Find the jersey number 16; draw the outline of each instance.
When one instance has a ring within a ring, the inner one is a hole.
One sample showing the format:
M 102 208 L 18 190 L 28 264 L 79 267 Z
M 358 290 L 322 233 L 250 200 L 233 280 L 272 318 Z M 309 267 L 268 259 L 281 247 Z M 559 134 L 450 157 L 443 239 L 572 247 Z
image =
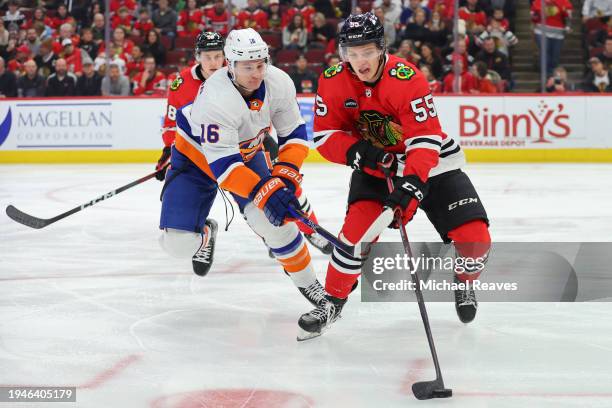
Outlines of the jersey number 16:
M 208 143 L 214 143 L 218 142 L 219 138 L 219 126 L 215 124 L 211 124 L 207 125 L 202 125 L 202 142 L 203 144 L 206 140 Z

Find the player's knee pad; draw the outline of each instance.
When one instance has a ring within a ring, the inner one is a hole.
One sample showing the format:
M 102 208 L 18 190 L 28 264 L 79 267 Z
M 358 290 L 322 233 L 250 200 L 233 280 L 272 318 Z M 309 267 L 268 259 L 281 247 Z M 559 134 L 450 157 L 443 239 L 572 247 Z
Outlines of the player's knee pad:
M 198 249 L 202 243 L 202 235 L 198 233 L 168 228 L 163 231 L 163 232 L 159 239 L 160 246 L 170 255 L 176 258 L 191 258 Z
M 251 203 L 250 203 L 245 206 L 244 213 L 245 218 L 248 224 L 254 232 L 263 238 L 268 246 L 274 251 L 275 248 L 281 248 L 290 244 L 300 235 L 297 226 L 293 222 L 285 224 L 279 227 L 272 225 L 262 211 Z
M 286 272 L 293 273 L 312 270 L 311 258 L 305 242 L 295 223 L 287 223 L 279 227 L 273 226 L 261 210 L 250 203 L 245 208 L 244 213 L 245 219 L 254 232 L 263 237 L 267 245 L 271 250 L 274 256 L 283 267 Z

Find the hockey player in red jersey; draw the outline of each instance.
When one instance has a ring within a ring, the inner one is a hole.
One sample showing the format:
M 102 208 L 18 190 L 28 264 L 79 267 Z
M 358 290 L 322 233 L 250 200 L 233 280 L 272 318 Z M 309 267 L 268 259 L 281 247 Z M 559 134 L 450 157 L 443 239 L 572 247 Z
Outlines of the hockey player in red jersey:
M 339 238 L 352 245 L 359 243 L 385 208 L 402 208 L 404 223 L 410 221 L 419 207 L 423 210 L 445 242 L 454 242 L 457 257 L 486 257 L 490 244 L 487 214 L 467 174 L 460 171 L 465 159 L 459 144 L 442 131 L 427 79 L 415 66 L 402 59 L 386 53 L 383 26 L 372 13 L 350 15 L 338 35 L 342 63 L 328 68 L 321 76 L 315 102 L 314 135 L 315 147 L 328 161 L 353 167 L 348 200 L 348 208 Z M 315 337 L 338 318 L 350 292 L 359 276 L 362 264 L 360 257 L 334 250 L 328 267 L 325 286 L 327 302 L 299 318 L 301 330 L 298 340 Z M 467 323 L 475 317 L 477 305 L 474 291 L 469 289 L 455 291 L 457 313 L 461 321 Z M 392 154 L 398 164 L 394 178 L 394 191 L 389 194 L 381 164 Z M 480 270 L 472 270 L 455 274 L 456 283 L 477 279 Z

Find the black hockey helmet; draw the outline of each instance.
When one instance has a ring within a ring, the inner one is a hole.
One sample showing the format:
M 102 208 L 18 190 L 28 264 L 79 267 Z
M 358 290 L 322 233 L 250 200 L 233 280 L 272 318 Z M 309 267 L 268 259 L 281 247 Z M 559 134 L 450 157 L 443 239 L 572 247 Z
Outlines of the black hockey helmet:
M 196 40 L 195 52 L 198 54 L 203 51 L 223 50 L 224 44 L 224 39 L 220 34 L 216 32 L 206 31 L 202 31 L 198 36 Z
M 371 11 L 366 13 L 350 15 L 344 22 L 338 35 L 338 43 L 341 53 L 343 48 L 371 43 L 375 44 L 381 49 L 385 50 L 384 29 L 383 25 L 379 20 Z

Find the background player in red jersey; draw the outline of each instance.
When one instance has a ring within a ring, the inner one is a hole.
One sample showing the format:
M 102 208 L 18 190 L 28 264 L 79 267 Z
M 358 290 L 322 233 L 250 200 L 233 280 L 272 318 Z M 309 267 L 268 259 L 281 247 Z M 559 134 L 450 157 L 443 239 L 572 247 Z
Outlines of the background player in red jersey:
M 427 79 L 415 66 L 402 59 L 386 53 L 383 26 L 372 13 L 348 16 L 339 34 L 339 47 L 343 62 L 324 71 L 321 77 L 315 101 L 314 140 L 316 148 L 327 159 L 353 168 L 348 199 L 348 208 L 339 238 L 352 245 L 373 237 L 363 237 L 385 208 L 402 207 L 404 223 L 410 221 L 420 206 L 446 243 L 454 242 L 458 257 L 486 257 L 490 244 L 487 214 L 467 175 L 459 169 L 466 161 L 458 143 L 444 133 L 441 129 Z M 326 278 L 327 301 L 299 318 L 300 333 L 298 340 L 315 337 L 337 318 L 360 274 L 362 260 L 353 254 L 346 254 L 334 249 Z M 466 323 L 475 317 L 477 305 L 474 291 L 469 289 L 455 291 L 456 307 L 459 318 Z M 389 153 L 394 155 L 398 163 L 394 179 L 395 189 L 390 195 L 380 165 Z M 454 276 L 457 283 L 476 279 L 481 270 L 468 270 Z
M 194 144 L 190 143 L 190 139 L 179 133 L 177 138 L 177 112 L 194 101 L 201 84 L 217 70 L 223 67 L 225 61 L 223 51 L 224 41 L 219 33 L 202 31 L 196 39 L 195 55 L 197 64 L 182 70 L 170 86 L 162 136 L 164 144 L 163 152 L 156 166 L 157 170 L 163 169 L 171 160 L 171 168 L 167 172 L 158 172 L 158 179 L 165 182 L 162 192 L 162 207 L 160 227 L 164 232 L 160 240 L 162 247 L 173 256 L 180 258 L 191 256 L 194 273 L 202 276 L 206 275 L 212 266 L 217 227 L 216 221 L 207 217 L 216 196 L 216 188 L 211 188 L 209 184 L 202 181 L 206 178 L 204 172 L 198 165 L 201 156 Z M 188 128 L 189 124 L 182 125 Z

